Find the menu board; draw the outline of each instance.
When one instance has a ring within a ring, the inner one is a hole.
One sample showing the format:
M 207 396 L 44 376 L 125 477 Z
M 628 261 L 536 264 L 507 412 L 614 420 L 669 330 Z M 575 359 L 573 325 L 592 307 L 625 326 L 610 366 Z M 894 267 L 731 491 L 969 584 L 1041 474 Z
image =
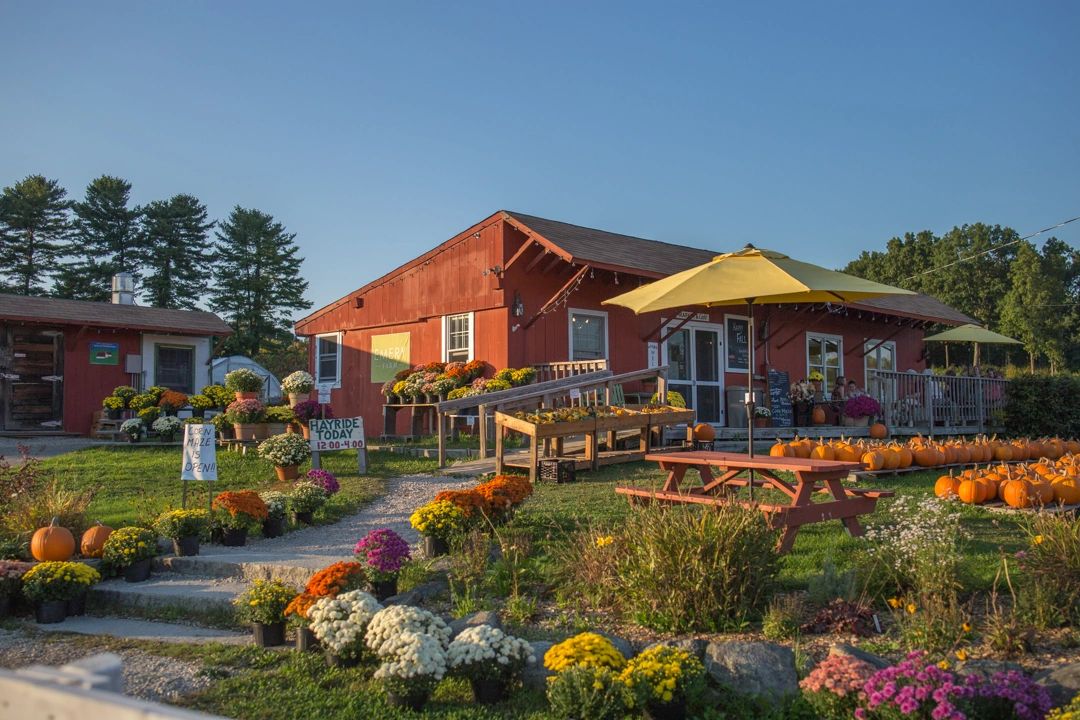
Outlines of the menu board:
M 749 368 L 749 322 L 746 318 L 727 317 L 725 321 L 727 346 L 726 369 L 729 372 L 747 372 Z
M 771 423 L 773 427 L 792 427 L 794 423 L 792 406 L 789 393 L 790 379 L 788 372 L 770 369 L 767 374 L 769 395 L 771 410 Z

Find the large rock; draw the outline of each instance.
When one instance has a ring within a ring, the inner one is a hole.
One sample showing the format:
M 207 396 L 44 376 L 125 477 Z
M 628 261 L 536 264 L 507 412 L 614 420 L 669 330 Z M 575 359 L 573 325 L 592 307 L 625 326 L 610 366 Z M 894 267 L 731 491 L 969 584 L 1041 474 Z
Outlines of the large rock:
M 646 647 L 645 649 L 658 646 L 669 647 L 684 650 L 701 661 L 704 657 L 706 648 L 708 644 L 705 640 L 694 638 L 678 638 L 670 640 L 660 641 Z
M 788 696 L 799 693 L 798 678 L 796 673 L 794 653 L 790 648 L 767 642 L 754 642 L 732 641 L 730 642 L 710 642 L 705 649 L 704 665 L 711 678 L 719 684 L 744 694 L 762 697 L 774 703 L 778 703 Z
M 876 669 L 883 669 L 893 664 L 890 661 L 884 658 L 869 652 L 862 650 L 855 646 L 843 643 L 835 643 L 829 647 L 829 656 L 848 656 L 862 661 L 867 663 Z
M 451 639 L 455 638 L 460 633 L 467 628 L 483 625 L 488 625 L 501 630 L 502 626 L 499 616 L 496 612 L 484 610 L 476 612 L 459 619 L 455 620 L 450 623 L 451 635 Z
M 604 637 L 608 639 L 614 646 L 626 659 L 630 659 L 636 654 L 632 644 L 626 639 L 606 633 L 599 633 Z
M 1037 682 L 1046 688 L 1054 701 L 1055 706 L 1065 705 L 1080 692 L 1080 663 L 1073 663 L 1048 670 L 1036 676 Z
M 530 643 L 536 663 L 526 666 L 522 678 L 523 686 L 541 692 L 546 692 L 547 686 L 547 678 L 554 674 L 543 666 L 544 654 L 555 644 L 547 641 L 535 641 Z

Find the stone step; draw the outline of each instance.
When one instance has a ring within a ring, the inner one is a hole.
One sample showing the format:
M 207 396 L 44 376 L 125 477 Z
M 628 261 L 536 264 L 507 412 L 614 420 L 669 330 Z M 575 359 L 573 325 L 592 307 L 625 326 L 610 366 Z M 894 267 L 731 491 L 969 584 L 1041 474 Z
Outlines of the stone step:
M 252 640 L 250 633 L 200 627 L 189 625 L 119 617 L 98 617 L 89 615 L 69 618 L 60 623 L 44 625 L 29 623 L 35 630 L 43 632 L 63 632 L 90 635 L 97 635 L 148 641 L 202 644 L 213 642 L 227 644 L 249 644 Z
M 235 610 L 232 601 L 249 587 L 249 582 L 241 578 L 214 578 L 166 572 L 154 574 L 144 582 L 129 583 L 121 579 L 113 579 L 102 582 L 92 588 L 88 596 L 88 610 L 93 615 L 114 615 L 144 617 L 155 619 L 177 619 L 217 627 L 236 627 Z
M 212 546 L 208 548 L 202 548 L 198 556 L 160 556 L 156 563 L 158 571 L 212 578 L 238 578 L 247 580 L 262 579 L 276 579 L 302 587 L 315 572 L 341 560 L 355 560 L 349 556 L 272 552 L 240 551 Z

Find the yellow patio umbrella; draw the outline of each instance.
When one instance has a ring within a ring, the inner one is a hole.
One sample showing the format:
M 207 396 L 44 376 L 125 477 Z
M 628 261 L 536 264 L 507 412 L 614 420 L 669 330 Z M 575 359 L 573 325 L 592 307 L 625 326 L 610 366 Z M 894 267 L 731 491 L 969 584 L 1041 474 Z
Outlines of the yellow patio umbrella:
M 874 282 L 793 259 L 782 253 L 756 248 L 748 243 L 743 250 L 716 256 L 712 261 L 651 283 L 604 301 L 604 304 L 627 307 L 637 314 L 690 306 L 728 306 L 745 302 L 749 319 L 749 355 L 747 407 L 749 442 L 749 455 L 753 456 L 754 404 L 753 379 L 755 350 L 753 308 L 754 304 L 781 304 L 835 302 L 850 302 L 886 295 L 913 295 L 910 291 Z
M 924 342 L 938 341 L 945 342 L 974 342 L 974 350 L 973 365 L 978 366 L 979 362 L 979 352 L 980 344 L 1022 344 L 1022 342 L 1004 335 L 1000 334 L 978 325 L 968 323 L 924 338 Z M 948 350 L 946 344 L 946 365 L 947 363 Z

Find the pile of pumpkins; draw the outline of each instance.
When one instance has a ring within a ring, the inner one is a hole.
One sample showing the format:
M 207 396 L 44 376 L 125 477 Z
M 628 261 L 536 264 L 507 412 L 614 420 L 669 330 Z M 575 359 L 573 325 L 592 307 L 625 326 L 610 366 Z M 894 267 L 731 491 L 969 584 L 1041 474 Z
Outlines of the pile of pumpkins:
M 59 519 L 54 517 L 49 525 L 38 529 L 32 537 L 30 545 L 31 554 L 36 561 L 68 561 L 74 556 L 76 547 L 74 536 L 68 529 L 59 525 Z M 113 529 L 98 522 L 83 533 L 79 547 L 80 553 L 84 558 L 101 558 L 105 543 Z
M 958 475 L 950 474 L 939 477 L 935 484 L 934 494 L 943 499 L 956 498 L 967 504 L 980 504 L 1000 499 L 1011 507 L 1022 508 L 1059 504 L 1071 505 L 1080 503 L 1080 456 L 1069 454 L 1055 460 L 1043 458 L 1034 463 L 990 466 L 983 469 L 966 469 Z
M 790 457 L 859 462 L 869 471 L 905 469 L 914 466 L 929 468 L 958 464 L 1023 461 L 1045 458 L 1055 461 L 1069 454 L 1080 455 L 1080 441 L 1046 438 L 1038 440 L 1020 439 L 1005 441 L 981 436 L 973 440 L 952 439 L 942 442 L 918 436 L 904 442 L 894 441 L 835 439 L 814 441 L 808 438 L 797 438 L 787 443 L 779 439 L 770 449 L 770 455 L 776 457 Z

